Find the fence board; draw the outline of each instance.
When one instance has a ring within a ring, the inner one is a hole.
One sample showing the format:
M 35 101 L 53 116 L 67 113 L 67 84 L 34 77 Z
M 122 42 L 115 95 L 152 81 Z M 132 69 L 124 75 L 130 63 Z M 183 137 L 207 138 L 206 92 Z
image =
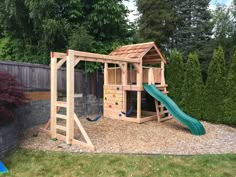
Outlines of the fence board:
M 50 89 L 50 66 L 38 64 L 24 63 L 9 61 L 0 61 L 0 71 L 8 72 L 9 73 L 16 76 L 19 81 L 24 85 L 27 91 L 49 91 Z M 77 70 L 76 68 L 75 73 L 75 92 L 78 93 L 84 93 L 85 89 L 85 81 L 84 72 L 81 70 Z M 67 91 L 66 90 L 66 72 L 65 68 L 60 68 L 58 71 L 58 91 L 63 92 Z M 91 87 L 91 83 L 93 79 L 91 78 L 92 74 L 89 78 L 90 87 Z M 86 88 L 89 90 L 89 93 L 96 93 L 90 89 L 90 88 Z M 100 88 L 101 90 L 102 88 L 102 84 L 101 84 Z M 102 79 L 104 78 L 99 78 Z

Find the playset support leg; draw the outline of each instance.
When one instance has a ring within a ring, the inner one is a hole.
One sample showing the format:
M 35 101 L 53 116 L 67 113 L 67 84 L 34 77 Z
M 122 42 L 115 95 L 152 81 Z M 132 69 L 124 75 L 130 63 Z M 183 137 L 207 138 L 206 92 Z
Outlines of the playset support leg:
M 106 61 L 104 64 L 104 85 L 108 85 L 108 64 Z
M 142 63 L 138 64 L 140 65 L 134 64 L 134 65 L 137 71 L 137 85 L 138 87 L 142 87 Z M 137 118 L 140 123 L 141 120 L 141 93 L 143 92 L 139 91 L 137 93 Z
M 161 120 L 160 121 L 160 116 L 159 105 L 157 100 L 155 100 L 155 105 L 157 116 L 157 120 L 159 124 Z
M 68 50 L 67 63 L 67 85 L 67 91 L 66 89 L 67 97 L 67 112 L 66 133 L 66 143 L 68 144 L 72 144 L 72 140 L 74 139 L 74 55 L 73 50 Z
M 125 64 L 121 64 L 123 68 L 122 75 L 122 83 L 123 87 L 125 85 L 127 85 L 128 79 L 127 81 L 128 77 L 128 70 L 127 66 L 128 67 L 127 63 L 123 63 Z M 123 94 L 123 101 L 122 105 L 123 103 L 123 109 L 122 107 L 123 111 L 122 109 L 123 112 L 127 112 L 127 103 L 126 105 L 127 101 L 127 90 L 126 92 L 123 88 L 122 90 Z
M 57 113 L 56 109 L 57 95 L 57 58 L 52 57 L 51 60 L 51 138 L 56 138 L 56 111 Z

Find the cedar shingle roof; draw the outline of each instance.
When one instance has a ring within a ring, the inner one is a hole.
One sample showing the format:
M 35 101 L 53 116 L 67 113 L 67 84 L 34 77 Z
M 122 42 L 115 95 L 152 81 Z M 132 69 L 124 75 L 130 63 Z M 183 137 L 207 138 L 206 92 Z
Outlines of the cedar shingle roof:
M 143 64 L 151 64 L 160 63 L 160 61 L 165 61 L 164 57 L 163 57 L 158 48 L 154 42 L 147 42 L 149 43 L 144 43 L 128 45 L 123 46 L 119 47 L 110 53 L 109 55 L 114 56 L 125 57 L 133 59 L 132 58 L 138 59 L 136 58 L 143 58 Z

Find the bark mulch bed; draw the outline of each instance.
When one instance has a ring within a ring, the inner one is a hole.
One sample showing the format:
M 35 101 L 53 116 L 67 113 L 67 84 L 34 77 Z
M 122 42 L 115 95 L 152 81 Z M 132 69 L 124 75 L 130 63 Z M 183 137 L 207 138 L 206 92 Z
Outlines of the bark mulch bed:
M 159 124 L 155 121 L 150 121 L 142 124 L 138 124 L 116 120 L 103 118 L 96 122 L 89 122 L 85 119 L 80 119 L 84 127 L 96 148 L 96 153 L 129 153 L 152 154 L 171 154 L 182 155 L 207 154 L 236 153 L 236 129 L 225 125 L 218 125 L 212 124 L 202 121 L 202 123 L 206 130 L 206 135 L 202 136 L 195 136 L 190 133 L 188 129 L 174 119 Z M 88 150 L 78 145 L 74 145 L 70 146 L 61 141 L 53 141 L 45 134 L 39 131 L 39 128 L 44 126 L 37 126 L 26 131 L 23 135 L 20 142 L 20 147 L 48 151 L 84 152 L 89 152 Z M 78 130 L 75 134 L 79 139 L 82 139 Z

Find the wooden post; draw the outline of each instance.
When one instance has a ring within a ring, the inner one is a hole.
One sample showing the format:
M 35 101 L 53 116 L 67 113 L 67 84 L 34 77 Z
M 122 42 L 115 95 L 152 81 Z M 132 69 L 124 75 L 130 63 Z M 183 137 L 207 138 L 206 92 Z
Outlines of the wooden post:
M 159 101 L 155 100 L 155 104 L 157 116 L 157 120 L 159 124 L 160 122 L 160 117 L 161 119 L 160 114 L 159 107 L 158 102 Z
M 165 81 L 164 72 L 165 72 L 164 63 L 165 62 L 161 61 L 161 85 L 165 85 Z
M 51 138 L 56 138 L 56 115 L 57 111 L 56 110 L 57 94 L 57 57 L 56 59 L 53 55 L 53 51 L 51 54 L 51 66 L 50 64 L 51 68 Z
M 104 67 L 104 85 L 108 85 L 108 64 L 109 63 L 105 62 Z
M 164 87 L 165 83 L 164 70 L 164 63 L 165 62 L 161 61 L 161 85 L 163 85 Z M 161 107 L 160 110 L 160 114 L 162 114 L 163 116 L 164 108 L 165 107 Z M 166 92 L 167 90 L 165 86 L 163 91 Z
M 128 65 L 127 63 L 123 63 L 125 64 L 121 64 L 123 65 L 122 80 L 122 87 L 126 86 L 128 82 Z M 124 90 L 124 88 L 122 88 L 123 94 L 123 109 L 122 107 L 123 111 L 122 109 L 123 112 L 127 112 L 127 91 Z
M 138 91 L 137 94 L 137 118 L 139 122 L 141 118 L 141 91 Z M 143 78 L 142 73 L 142 63 L 140 63 L 139 66 L 139 73 L 137 70 L 137 85 L 138 87 L 142 87 L 142 76 Z
M 68 50 L 67 63 L 66 69 L 67 71 L 67 88 L 66 92 L 67 96 L 67 116 L 66 135 L 66 143 L 71 145 L 74 138 L 74 61 L 75 63 L 74 56 L 74 51 L 72 50 Z

